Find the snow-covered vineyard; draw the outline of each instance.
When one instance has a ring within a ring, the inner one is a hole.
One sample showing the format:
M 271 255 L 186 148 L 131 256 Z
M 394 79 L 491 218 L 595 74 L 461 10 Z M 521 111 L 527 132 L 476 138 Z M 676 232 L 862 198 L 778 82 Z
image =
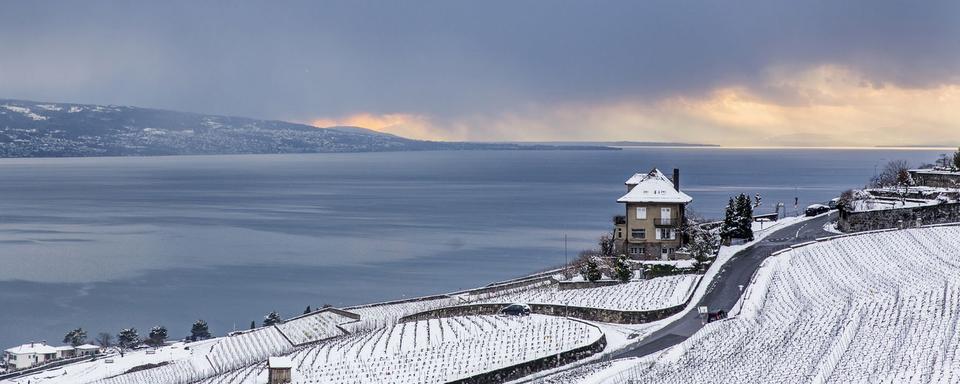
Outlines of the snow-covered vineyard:
M 936 227 L 859 235 L 805 246 L 768 259 L 758 272 L 742 300 L 740 313 L 736 317 L 708 325 L 685 342 L 658 355 L 637 360 L 622 361 L 582 381 L 586 383 L 745 383 L 766 382 L 789 383 L 827 382 L 842 383 L 951 383 L 960 382 L 960 244 L 960 227 Z
M 597 327 L 582 322 L 554 317 L 533 315 L 528 317 L 490 316 L 468 316 L 403 323 L 378 331 L 353 335 L 323 342 L 292 354 L 293 368 L 293 381 L 297 383 L 437 383 L 453 381 L 582 348 L 599 341 L 603 335 Z M 265 363 L 252 366 L 205 380 L 204 384 L 225 383 L 261 383 L 266 381 L 267 373 Z
M 685 274 L 658 278 L 647 280 L 636 280 L 623 284 L 591 288 L 561 290 L 556 284 L 511 293 L 495 297 L 484 301 L 490 303 L 530 303 L 564 305 L 625 311 L 643 311 L 667 308 L 684 304 L 695 288 L 702 275 Z

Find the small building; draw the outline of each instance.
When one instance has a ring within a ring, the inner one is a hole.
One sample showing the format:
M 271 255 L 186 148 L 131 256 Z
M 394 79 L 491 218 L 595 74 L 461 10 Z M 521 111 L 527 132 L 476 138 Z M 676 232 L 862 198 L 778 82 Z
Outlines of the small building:
M 289 357 L 270 357 L 268 360 L 268 367 L 269 371 L 268 380 L 268 384 L 282 384 L 291 383 L 292 379 L 291 370 L 292 372 L 293 362 Z
M 685 206 L 694 199 L 680 190 L 680 175 L 678 169 L 674 169 L 672 180 L 659 170 L 655 168 L 646 173 L 636 173 L 625 182 L 627 192 L 616 201 L 625 205 L 626 214 L 621 218 L 616 218 L 614 237 L 631 258 L 651 260 L 657 259 L 666 260 L 690 257 L 676 251 L 684 245 L 684 237 L 680 231 L 681 227 L 685 222 Z
M 93 356 L 100 353 L 101 347 L 96 345 L 88 344 L 84 344 L 75 347 L 75 356 L 79 357 L 80 356 Z
M 914 169 L 908 171 L 915 185 L 938 188 L 960 188 L 960 171 L 954 171 L 943 169 Z
M 45 342 L 33 342 L 10 348 L 5 350 L 5 365 L 8 370 L 18 370 L 28 368 L 42 364 L 49 361 L 57 359 L 58 351 L 55 347 L 47 345 Z
M 62 359 L 75 357 L 76 350 L 75 347 L 67 345 L 68 346 L 59 346 L 55 347 L 57 351 L 56 359 Z

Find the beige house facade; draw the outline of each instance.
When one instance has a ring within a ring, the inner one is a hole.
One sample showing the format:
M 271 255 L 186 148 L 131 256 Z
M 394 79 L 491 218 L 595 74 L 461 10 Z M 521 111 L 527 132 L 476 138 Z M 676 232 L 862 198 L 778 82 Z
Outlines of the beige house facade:
M 624 216 L 618 217 L 615 223 L 614 238 L 620 246 L 622 251 L 632 258 L 646 260 L 671 260 L 689 258 L 685 254 L 677 252 L 685 243 L 680 229 L 685 221 L 685 207 L 693 198 L 679 190 L 679 170 L 674 168 L 673 179 L 669 178 L 656 168 L 646 173 L 636 173 L 625 182 L 627 193 L 618 199 L 618 203 L 624 204 L 625 210 Z

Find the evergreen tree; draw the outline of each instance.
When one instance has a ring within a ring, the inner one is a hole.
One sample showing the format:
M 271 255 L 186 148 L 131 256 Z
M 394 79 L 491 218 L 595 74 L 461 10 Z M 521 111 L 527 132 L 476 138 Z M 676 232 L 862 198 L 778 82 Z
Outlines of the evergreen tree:
M 168 337 L 168 333 L 166 328 L 162 326 L 156 326 L 151 329 L 148 337 L 147 344 L 156 347 L 162 346 Z
M 691 225 L 687 236 L 690 240 L 687 249 L 696 262 L 695 267 L 698 272 L 702 272 L 707 264 L 711 259 L 715 257 L 715 248 L 718 240 L 716 234 L 710 231 Z
M 78 328 L 68 332 L 64 337 L 63 342 L 68 343 L 72 346 L 76 347 L 77 346 L 85 343 L 87 338 L 87 333 L 82 328 Z
M 734 199 L 731 196 L 725 209 L 725 214 L 723 222 L 720 229 L 720 234 L 723 239 L 729 239 L 737 236 L 739 226 L 738 224 L 736 207 Z
M 621 255 L 616 258 L 614 266 L 614 270 L 618 280 L 624 283 L 628 282 L 633 276 L 633 271 L 628 264 L 626 255 Z
M 953 158 L 953 169 L 958 170 L 960 170 L 960 148 L 958 148 L 957 152 L 954 153 Z
M 746 195 L 741 193 L 736 200 L 736 218 L 737 236 L 735 237 L 746 239 L 750 241 L 754 239 L 752 228 L 753 216 L 753 210 L 750 198 Z
M 273 325 L 282 323 L 283 321 L 281 317 L 278 312 L 274 311 L 272 311 L 264 317 L 263 324 L 263 326 L 271 326 Z
M 249 330 L 250 329 L 252 330 L 256 328 L 256 324 L 255 321 L 251 321 Z
M 207 339 L 211 337 L 207 323 L 203 320 L 199 319 L 192 325 L 191 332 L 190 340 L 195 341 Z
M 600 280 L 602 278 L 602 274 L 599 268 L 597 261 L 591 256 L 581 267 L 581 274 L 584 279 L 592 282 Z
M 311 307 L 308 305 L 304 311 L 303 314 L 308 314 L 312 312 Z
M 128 328 L 120 331 L 117 337 L 118 342 L 118 346 L 122 348 L 131 348 L 135 347 L 140 344 L 141 340 L 137 331 L 135 328 Z

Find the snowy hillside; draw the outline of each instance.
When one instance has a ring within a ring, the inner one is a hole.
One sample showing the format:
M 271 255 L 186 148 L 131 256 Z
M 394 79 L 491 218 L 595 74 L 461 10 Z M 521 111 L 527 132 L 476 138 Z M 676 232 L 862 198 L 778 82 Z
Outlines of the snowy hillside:
M 555 317 L 533 315 L 524 317 L 492 316 L 472 316 L 435 319 L 404 323 L 375 332 L 363 333 L 330 340 L 292 354 L 294 383 L 441 383 L 454 381 L 587 346 L 599 340 L 603 336 L 599 329 L 586 323 Z M 203 383 L 265 383 L 267 373 L 264 363 L 205 380 Z
M 465 149 L 560 149 L 552 146 L 491 143 L 438 142 L 414 140 L 355 127 L 316 128 L 312 126 L 281 121 L 210 115 L 123 106 L 52 103 L 0 99 L 0 157 L 136 156 L 153 155 L 191 155 L 214 154 L 351 152 Z M 601 149 L 605 147 L 583 147 L 591 149 Z M 573 147 L 562 147 L 562 149 L 580 149 Z
M 684 304 L 702 275 L 687 274 L 683 275 L 669 276 L 645 280 L 637 280 L 622 284 L 593 288 L 560 290 L 557 284 L 519 291 L 485 300 L 482 302 L 495 303 L 528 303 L 565 305 L 625 311 L 646 311 L 667 308 Z
M 799 248 L 768 259 L 758 272 L 731 318 L 710 324 L 683 343 L 660 354 L 636 360 L 621 361 L 581 381 L 585 383 L 746 383 L 767 382 L 790 383 L 933 383 L 960 382 L 960 227 L 936 227 L 859 235 L 822 242 Z

